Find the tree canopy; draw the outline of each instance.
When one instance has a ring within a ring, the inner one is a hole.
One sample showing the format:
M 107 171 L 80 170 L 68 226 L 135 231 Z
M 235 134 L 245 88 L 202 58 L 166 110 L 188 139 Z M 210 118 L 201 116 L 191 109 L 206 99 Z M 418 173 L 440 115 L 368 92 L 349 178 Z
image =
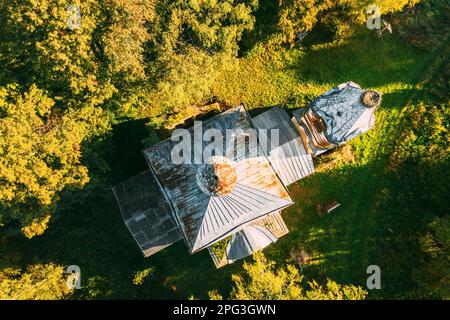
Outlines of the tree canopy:
M 365 0 L 361 1 L 357 0 L 278 0 L 280 8 L 278 26 L 283 35 L 284 41 L 292 43 L 296 40 L 296 35 L 302 31 L 310 31 L 319 23 L 332 30 L 337 38 L 341 38 L 349 36 L 357 26 L 365 23 L 367 18 L 367 8 L 374 5 L 380 7 L 380 13 L 385 14 L 399 11 L 407 6 L 411 7 L 421 0 L 378 0 L 374 1 Z
M 213 270 L 204 272 L 214 284 L 204 282 L 205 287 L 197 288 L 198 264 L 181 264 L 173 257 L 165 267 L 155 269 L 126 250 L 132 241 L 125 231 L 110 187 L 140 170 L 148 170 L 140 152 L 142 138 L 154 143 L 187 119 L 231 105 L 245 103 L 248 109 L 278 106 L 287 108 L 302 107 L 335 85 L 350 80 L 386 93 L 378 112 L 376 129 L 322 159 L 337 157 L 324 171 L 291 187 L 302 192 L 294 210 L 302 212 L 287 222 L 301 225 L 300 232 L 293 230 L 294 237 L 312 242 L 325 257 L 319 273 L 322 279 L 335 277 L 334 261 L 347 263 L 349 282 L 353 282 L 367 256 L 379 258 L 388 286 L 379 296 L 393 298 L 404 297 L 447 298 L 448 240 L 449 98 L 448 0 L 279 0 L 275 1 L 237 0 L 2 0 L 0 7 L 0 266 L 22 265 L 23 269 L 5 268 L 0 273 L 0 296 L 9 299 L 65 298 L 68 293 L 63 287 L 63 267 L 50 263 L 26 267 L 29 261 L 78 261 L 91 275 L 80 297 L 92 298 L 163 295 L 182 299 L 188 290 L 206 293 L 212 287 L 227 287 L 229 279 Z M 363 299 L 367 293 L 359 287 L 339 284 L 331 280 L 307 282 L 294 265 L 280 266 L 258 254 L 254 263 L 244 263 L 244 272 L 233 276 L 234 287 L 228 299 Z M 392 23 L 394 33 L 379 38 L 364 26 L 368 5 L 379 5 L 383 16 Z M 343 214 L 320 220 L 312 218 L 314 204 L 327 198 L 344 198 Z M 351 254 L 357 261 L 349 264 L 340 244 L 350 242 L 362 244 L 351 247 Z M 311 31 L 310 38 L 298 45 L 295 41 L 301 31 Z M 337 238 L 337 242 L 318 239 L 322 232 Z M 287 250 L 280 249 L 278 263 L 283 263 Z M 161 291 L 150 289 L 162 278 Z M 108 264 L 113 271 L 101 269 Z M 225 284 L 216 284 L 219 276 Z M 365 245 L 373 241 L 377 246 Z
M 363 300 L 368 293 L 360 287 L 349 285 L 340 285 L 333 281 L 328 279 L 325 285 L 320 285 L 315 281 L 309 282 L 304 289 L 303 277 L 295 266 L 289 264 L 284 268 L 277 268 L 274 261 L 268 260 L 261 252 L 257 252 L 253 255 L 254 263 L 245 262 L 243 266 L 244 275 L 233 275 L 232 278 L 234 285 L 230 295 L 230 299 L 235 300 L 302 300 L 306 299 L 311 300 Z M 211 299 L 221 299 L 222 297 L 216 290 L 209 293 Z
M 23 227 L 24 234 L 30 238 L 35 235 L 42 234 L 45 229 L 52 206 L 59 192 L 67 187 L 77 187 L 85 185 L 89 180 L 87 168 L 81 163 L 81 144 L 89 137 L 107 128 L 96 128 L 95 122 L 101 125 L 102 113 L 101 109 L 84 109 L 75 111 L 71 109 L 62 111 L 55 106 L 55 101 L 34 85 L 22 94 L 18 85 L 9 85 L 0 89 L 0 192 L 0 222 L 4 223 L 10 220 L 18 220 Z M 83 117 L 90 118 L 91 124 L 87 121 Z
M 0 300 L 58 300 L 69 296 L 72 292 L 67 283 L 67 278 L 65 275 L 63 267 L 52 263 L 46 264 L 37 264 L 28 266 L 26 270 L 22 271 L 20 269 L 8 268 L 0 270 Z
M 450 242 L 450 220 L 448 216 L 447 217 L 437 218 L 432 221 L 428 226 L 428 231 L 420 238 L 421 248 L 426 255 L 418 264 L 413 275 L 414 279 L 418 284 L 420 289 L 427 294 L 429 298 L 449 300 L 450 294 L 448 288 L 448 284 L 450 281 L 450 276 L 446 270 L 449 270 L 450 266 L 449 255 L 450 257 L 450 249 L 448 245 Z

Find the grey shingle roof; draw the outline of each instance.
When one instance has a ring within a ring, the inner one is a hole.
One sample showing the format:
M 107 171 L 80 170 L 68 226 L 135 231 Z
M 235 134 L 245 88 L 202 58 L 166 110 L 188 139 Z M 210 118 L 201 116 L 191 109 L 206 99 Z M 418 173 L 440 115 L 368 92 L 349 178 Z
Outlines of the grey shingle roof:
M 163 249 L 182 238 L 181 233 L 173 217 L 169 203 L 165 200 L 163 195 L 153 176 L 149 171 L 145 171 L 113 187 L 113 191 L 118 203 L 125 223 L 146 257 L 151 255 Z

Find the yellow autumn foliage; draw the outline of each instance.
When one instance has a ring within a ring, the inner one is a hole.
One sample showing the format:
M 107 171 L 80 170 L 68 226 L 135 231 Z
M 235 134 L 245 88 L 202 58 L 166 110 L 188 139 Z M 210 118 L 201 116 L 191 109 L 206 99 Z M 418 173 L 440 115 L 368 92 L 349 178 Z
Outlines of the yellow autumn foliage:
M 421 0 L 278 0 L 280 11 L 278 18 L 278 26 L 283 36 L 284 41 L 290 43 L 294 43 L 296 39 L 296 35 L 302 31 L 311 31 L 314 26 L 320 22 L 334 31 L 336 37 L 341 38 L 350 35 L 355 28 L 355 26 L 364 24 L 367 18 L 367 8 L 374 5 L 379 7 L 382 15 L 399 11 L 406 7 L 411 7 Z
M 18 220 L 21 224 L 23 233 L 29 238 L 35 235 L 42 234 L 46 228 L 49 218 L 49 207 L 53 204 L 58 193 L 66 187 L 79 187 L 84 185 L 89 181 L 88 170 L 81 162 L 81 144 L 90 135 L 95 134 L 96 126 L 91 124 L 74 110 L 61 111 L 55 105 L 55 101 L 34 85 L 22 93 L 17 85 L 9 85 L 4 88 L 0 88 L 0 205 L 0 222 L 6 222 L 12 220 Z M 94 121 L 100 121 L 102 117 L 98 110 L 93 112 L 100 117 Z M 82 110 L 92 115 L 92 111 Z
M 66 278 L 63 267 L 52 263 L 46 264 L 38 264 L 29 266 L 23 271 L 19 269 L 7 268 L 0 271 L 0 300 L 58 300 L 67 297 L 72 291 L 66 283 Z
M 262 252 L 257 252 L 253 255 L 254 263 L 245 262 L 243 266 L 244 274 L 238 274 L 231 276 L 234 283 L 230 296 L 231 300 L 340 300 L 363 300 L 368 293 L 360 287 L 352 285 L 341 285 L 331 280 L 327 280 L 325 284 L 321 285 L 314 281 L 308 283 L 305 287 L 302 283 L 303 277 L 295 266 L 289 264 L 284 268 L 277 268 L 274 261 L 267 259 Z M 211 299 L 216 300 L 222 299 L 222 296 L 216 291 L 210 291 L 209 295 Z
M 46 230 L 51 217 L 50 213 L 43 216 L 32 220 L 31 224 L 28 225 L 21 228 L 22 233 L 28 238 L 31 238 L 37 235 L 42 235 L 45 231 Z

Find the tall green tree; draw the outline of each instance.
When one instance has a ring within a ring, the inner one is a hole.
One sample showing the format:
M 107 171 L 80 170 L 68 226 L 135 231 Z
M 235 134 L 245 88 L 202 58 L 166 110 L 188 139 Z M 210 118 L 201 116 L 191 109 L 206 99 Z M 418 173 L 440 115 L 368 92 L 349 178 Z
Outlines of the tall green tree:
M 55 101 L 34 85 L 22 93 L 17 85 L 10 85 L 0 90 L 0 224 L 15 220 L 21 223 L 23 233 L 29 238 L 43 233 L 46 228 L 51 213 L 60 191 L 66 188 L 84 186 L 89 180 L 88 171 L 81 161 L 81 145 L 91 137 L 103 134 L 109 130 L 107 119 L 100 109 L 86 107 L 79 110 L 69 109 L 63 112 L 55 106 Z
M 413 278 L 418 284 L 421 297 L 443 299 L 447 300 L 450 299 L 449 285 L 450 281 L 450 275 L 448 271 L 450 267 L 450 217 L 446 216 L 441 218 L 437 218 L 428 225 L 428 231 L 420 239 L 421 248 L 425 255 L 419 262 L 413 273 Z
M 215 79 L 225 70 L 236 63 L 240 40 L 245 32 L 252 30 L 255 19 L 253 14 L 257 7 L 258 2 L 254 0 L 227 0 L 223 1 L 207 0 L 172 1 L 162 0 L 156 2 L 154 8 L 155 14 L 151 22 L 147 24 L 148 30 L 144 58 L 146 66 L 146 75 L 149 81 L 141 87 L 132 89 L 133 91 L 121 105 L 121 107 L 138 109 L 143 116 L 151 115 L 155 111 L 161 110 L 165 113 L 175 113 L 189 106 L 204 103 L 210 98 Z
M 338 38 L 346 37 L 352 33 L 356 26 L 365 24 L 367 16 L 367 8 L 372 5 L 378 6 L 382 14 L 386 14 L 402 10 L 406 6 L 412 6 L 421 0 L 361 0 L 278 0 L 279 6 L 279 11 L 278 26 L 283 36 L 284 41 L 290 43 L 295 42 L 296 36 L 300 31 L 309 31 L 316 25 L 320 23 L 333 31 Z
M 328 279 L 326 285 L 321 285 L 314 281 L 308 283 L 306 290 L 302 283 L 303 278 L 296 267 L 289 265 L 285 268 L 275 268 L 275 262 L 267 259 L 260 251 L 253 255 L 254 263 L 249 263 L 245 262 L 243 266 L 244 271 L 244 275 L 233 275 L 232 278 L 234 285 L 230 295 L 230 299 L 243 300 L 348 300 L 360 300 L 365 298 L 368 293 L 360 287 L 349 285 L 340 285 Z M 210 293 L 210 299 L 222 299 L 221 295 L 214 291 Z
M 73 292 L 66 283 L 67 279 L 63 267 L 52 263 L 46 264 L 38 264 L 29 266 L 23 271 L 19 269 L 7 268 L 0 271 L 0 300 L 58 300 L 69 296 Z
M 96 51 L 100 50 L 96 42 L 95 32 L 102 23 L 101 6 L 97 1 L 48 0 L 40 1 L 27 0 L 23 1 L 12 0 L 2 2 L 0 9 L 0 17 L 3 21 L 2 34 L 5 40 L 0 42 L 1 58 L 4 64 L 19 83 L 27 84 L 36 83 L 39 87 L 47 89 L 56 95 L 66 97 L 66 104 L 78 105 L 78 101 L 87 101 L 94 106 L 103 102 L 113 94 L 114 89 L 102 75 L 96 56 Z
M 253 28 L 255 19 L 252 14 L 258 5 L 258 0 L 226 0 L 222 1 L 210 0 L 179 0 L 175 1 L 161 0 L 156 5 L 157 14 L 154 21 L 150 26 L 150 37 L 153 51 L 166 55 L 175 52 L 180 52 L 183 48 L 192 46 L 210 53 L 227 51 L 236 54 L 238 47 L 238 43 L 243 33 Z
M 101 42 L 107 68 L 108 74 L 116 83 L 120 80 L 129 82 L 129 81 L 147 80 L 145 59 L 144 54 L 147 47 L 147 42 L 150 38 L 147 25 L 153 23 L 156 13 L 156 0 L 131 0 L 127 1 L 113 0 L 103 2 L 105 5 L 104 10 L 110 18 L 106 27 L 101 36 Z

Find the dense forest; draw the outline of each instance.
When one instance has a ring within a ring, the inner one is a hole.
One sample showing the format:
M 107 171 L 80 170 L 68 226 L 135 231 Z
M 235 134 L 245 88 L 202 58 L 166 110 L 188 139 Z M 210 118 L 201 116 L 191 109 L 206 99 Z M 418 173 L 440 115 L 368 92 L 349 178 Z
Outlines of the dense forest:
M 449 299 L 450 267 L 449 138 L 450 6 L 446 0 L 144 0 L 0 0 L 0 299 L 97 299 L 120 298 L 173 299 L 199 298 L 252 299 Z M 145 260 L 125 227 L 111 190 L 113 185 L 147 168 L 140 150 L 168 136 L 173 127 L 186 126 L 193 119 L 242 103 L 253 113 L 276 105 L 288 109 L 303 107 L 331 87 L 349 80 L 384 93 L 375 129 L 318 160 L 318 172 L 290 188 L 297 204 L 282 213 L 292 233 L 260 254 L 216 271 L 206 251 L 190 256 L 181 243 Z M 378 5 L 393 32 L 370 30 L 366 27 L 368 5 Z M 290 254 L 293 244 L 308 247 L 314 261 L 300 272 L 293 264 Z M 366 268 L 371 264 L 379 265 L 382 271 L 382 290 L 365 290 Z M 343 206 L 332 215 L 320 219 L 315 210 L 317 203 L 338 198 Z M 77 265 L 81 267 L 81 290 L 69 290 L 66 284 L 66 266 Z

